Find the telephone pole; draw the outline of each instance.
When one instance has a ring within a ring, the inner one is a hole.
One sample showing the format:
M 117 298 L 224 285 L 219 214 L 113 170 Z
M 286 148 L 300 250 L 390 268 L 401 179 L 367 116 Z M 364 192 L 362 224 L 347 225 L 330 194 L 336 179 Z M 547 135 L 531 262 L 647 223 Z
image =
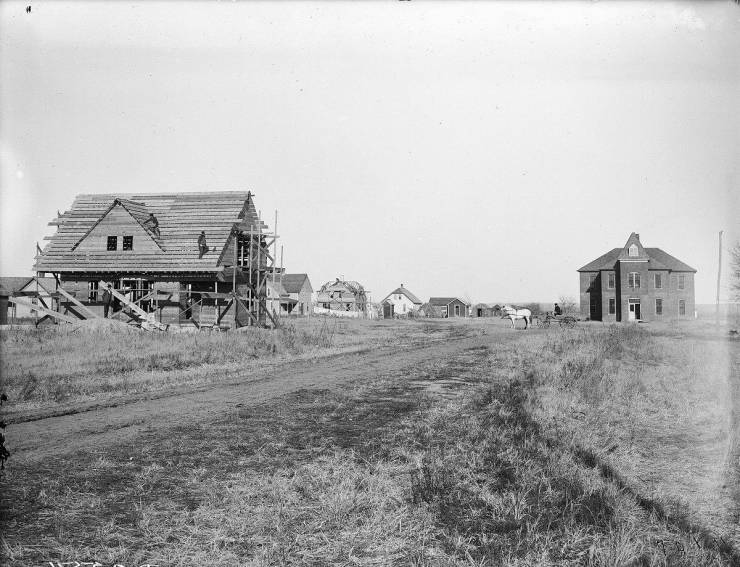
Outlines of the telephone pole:
M 720 298 L 721 278 L 722 256 L 722 242 L 723 232 L 721 229 L 719 232 L 719 245 L 718 268 L 717 284 L 716 301 L 716 324 L 719 325 L 720 315 Z

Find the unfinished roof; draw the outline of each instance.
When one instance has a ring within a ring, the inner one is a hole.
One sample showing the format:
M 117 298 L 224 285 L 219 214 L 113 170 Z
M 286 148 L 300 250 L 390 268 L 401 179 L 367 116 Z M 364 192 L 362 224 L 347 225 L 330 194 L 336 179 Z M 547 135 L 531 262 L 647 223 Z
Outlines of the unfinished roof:
M 244 231 L 259 224 L 264 232 L 268 227 L 258 219 L 251 195 L 248 191 L 226 191 L 218 192 L 139 194 L 83 194 L 76 197 L 70 209 L 49 224 L 58 226 L 56 233 L 38 257 L 33 270 L 45 272 L 210 272 L 223 270 L 222 257 L 234 226 Z M 81 243 L 118 205 L 132 217 L 126 230 L 138 231 L 136 238 L 142 240 L 151 239 L 156 245 L 150 244 L 139 249 L 129 250 L 82 249 Z M 142 226 L 152 212 L 158 220 L 159 237 Z M 205 231 L 209 251 L 199 259 L 198 236 Z M 223 263 L 229 264 L 228 258 L 224 258 Z
M 308 274 L 282 274 L 282 283 L 284 288 L 287 293 L 300 293 L 305 283 L 308 279 Z M 309 284 L 310 287 L 310 281 Z
M 391 292 L 385 299 L 387 299 L 391 296 L 397 294 L 402 294 L 406 296 L 412 303 L 420 305 L 424 302 L 419 299 L 412 293 L 402 285 Z

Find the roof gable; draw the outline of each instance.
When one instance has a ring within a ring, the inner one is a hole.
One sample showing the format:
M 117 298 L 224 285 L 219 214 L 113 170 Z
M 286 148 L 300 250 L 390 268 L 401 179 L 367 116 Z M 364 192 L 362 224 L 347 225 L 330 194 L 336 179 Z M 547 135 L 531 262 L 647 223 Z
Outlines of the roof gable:
M 105 244 L 101 244 L 101 239 L 107 239 L 108 235 L 123 236 L 123 232 L 138 237 L 134 242 L 134 246 L 146 250 L 163 250 L 160 240 L 142 225 L 150 215 L 144 205 L 136 202 L 122 199 L 115 199 L 111 205 L 90 228 L 72 247 L 72 251 L 78 249 L 82 251 L 95 251 L 106 250 Z M 144 243 L 151 243 L 155 246 L 142 245 L 140 239 L 144 238 Z
M 35 271 L 54 272 L 126 272 L 214 272 L 223 270 L 231 257 L 223 254 L 230 239 L 233 229 L 248 230 L 253 227 L 267 233 L 268 227 L 259 218 L 250 193 L 246 191 L 220 191 L 222 192 L 109 194 L 83 194 L 76 197 L 71 207 L 50 224 L 58 226 L 56 233 L 36 260 Z M 162 246 L 158 252 L 133 250 L 122 254 L 112 254 L 105 251 L 87 251 L 71 248 L 85 237 L 108 211 L 116 199 L 153 242 Z M 158 219 L 160 235 L 158 239 L 142 226 L 150 212 Z M 201 257 L 198 248 L 198 235 L 205 231 L 209 251 Z
M 397 288 L 387 295 L 384 300 L 389 299 L 391 296 L 399 294 L 405 295 L 412 303 L 420 305 L 423 303 L 422 301 L 402 285 L 401 287 Z
M 282 274 L 282 284 L 287 293 L 300 293 L 303 289 L 304 286 L 307 282 L 310 289 L 312 287 L 307 274 Z
M 639 234 L 632 232 L 629 237 L 626 243 L 622 249 L 618 257 L 618 261 L 647 261 L 649 258 L 639 239 Z
M 470 305 L 465 301 L 456 297 L 430 297 L 429 303 L 433 306 L 446 306 L 455 301 L 457 301 L 465 305 Z

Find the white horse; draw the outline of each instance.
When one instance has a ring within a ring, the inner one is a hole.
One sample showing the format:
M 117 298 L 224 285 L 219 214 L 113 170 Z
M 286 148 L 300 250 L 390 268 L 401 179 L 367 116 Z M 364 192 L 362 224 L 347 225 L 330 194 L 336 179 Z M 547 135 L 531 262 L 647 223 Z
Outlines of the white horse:
M 512 328 L 515 328 L 515 320 L 520 319 L 524 319 L 525 325 L 526 330 L 531 322 L 531 311 L 528 309 L 516 309 L 513 307 L 508 305 L 504 305 L 502 309 L 503 314 L 501 319 L 508 318 L 511 320 Z

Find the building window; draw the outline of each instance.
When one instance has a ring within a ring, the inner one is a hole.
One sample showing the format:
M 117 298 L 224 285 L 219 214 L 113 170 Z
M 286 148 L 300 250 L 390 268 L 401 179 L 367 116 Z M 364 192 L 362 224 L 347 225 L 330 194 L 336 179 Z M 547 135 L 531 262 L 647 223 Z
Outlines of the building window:
M 123 244 L 122 248 L 124 251 L 129 250 L 133 250 L 133 236 L 123 236 Z
M 406 304 L 403 304 L 403 308 L 402 310 L 405 314 L 406 310 Z
M 614 289 L 615 287 L 615 274 L 611 271 L 608 275 L 608 289 Z
M 686 313 L 686 304 L 685 300 L 679 300 L 679 306 L 678 304 L 679 310 L 679 315 L 683 317 Z
M 678 289 L 680 290 L 684 290 L 685 288 L 685 275 L 683 274 L 679 274 L 678 277 Z
M 597 276 L 597 274 L 590 274 L 589 277 L 589 287 L 588 291 L 592 291 L 594 290 L 594 286 Z
M 88 281 L 88 302 L 98 302 L 98 297 L 99 281 Z
M 663 313 L 663 300 L 660 298 L 656 298 L 655 301 L 655 314 L 658 315 L 662 315 Z
M 635 257 L 639 256 L 639 250 L 637 245 L 636 244 L 632 244 L 629 248 L 629 250 L 628 255 L 631 257 Z
M 639 272 L 630 272 L 628 275 L 628 287 L 633 288 L 640 288 L 640 276 Z
M 654 274 L 654 281 L 655 289 L 662 289 L 662 275 L 660 274 Z
M 609 298 L 608 313 L 611 314 L 615 314 L 616 312 L 616 299 L 614 298 Z
M 117 250 L 117 236 L 108 236 L 107 239 L 107 250 L 109 251 L 113 251 Z

